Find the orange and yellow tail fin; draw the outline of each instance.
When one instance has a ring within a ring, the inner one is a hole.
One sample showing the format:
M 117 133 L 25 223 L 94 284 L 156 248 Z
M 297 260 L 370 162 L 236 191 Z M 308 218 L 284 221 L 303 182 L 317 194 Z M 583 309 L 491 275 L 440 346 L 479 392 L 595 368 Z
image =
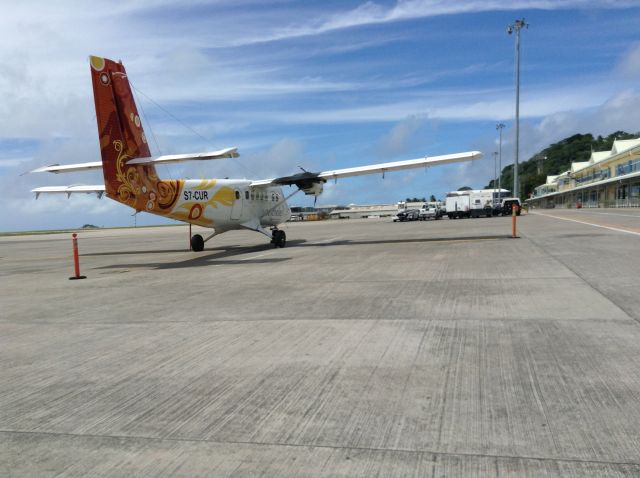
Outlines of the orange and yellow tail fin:
M 151 155 L 125 69 L 122 63 L 91 55 L 90 60 L 92 80 L 106 194 L 111 198 L 128 205 L 138 210 L 149 210 L 158 197 L 157 190 L 161 185 L 154 168 L 153 164 L 135 165 L 127 165 L 127 161 L 134 158 L 150 157 Z

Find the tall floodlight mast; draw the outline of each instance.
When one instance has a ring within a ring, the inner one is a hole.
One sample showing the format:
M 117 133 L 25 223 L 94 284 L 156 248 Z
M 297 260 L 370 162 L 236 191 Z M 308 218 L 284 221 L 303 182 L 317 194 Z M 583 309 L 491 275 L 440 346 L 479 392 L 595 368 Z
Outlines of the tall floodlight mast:
M 501 180 L 502 168 L 501 164 L 502 160 L 502 131 L 505 126 L 505 124 L 501 123 L 496 124 L 496 128 L 499 132 L 499 142 L 498 175 L 498 183 L 499 197 L 501 194 Z
M 493 207 L 495 210 L 496 205 L 497 197 L 499 198 L 500 195 L 499 190 L 497 190 L 497 161 L 498 153 L 496 150 L 494 153 L 493 151 L 494 161 L 494 174 L 493 187 L 494 191 L 493 194 L 492 209 Z M 496 191 L 497 191 L 497 195 L 496 196 Z
M 514 175 L 514 180 L 513 193 L 514 197 L 519 197 L 518 166 L 519 168 L 519 107 L 520 85 L 520 32 L 522 28 L 528 28 L 528 24 L 523 19 L 514 21 L 514 24 L 507 27 L 507 32 L 510 36 L 515 29 L 516 35 L 516 49 L 515 53 L 516 61 L 516 99 L 515 122 L 515 152 Z

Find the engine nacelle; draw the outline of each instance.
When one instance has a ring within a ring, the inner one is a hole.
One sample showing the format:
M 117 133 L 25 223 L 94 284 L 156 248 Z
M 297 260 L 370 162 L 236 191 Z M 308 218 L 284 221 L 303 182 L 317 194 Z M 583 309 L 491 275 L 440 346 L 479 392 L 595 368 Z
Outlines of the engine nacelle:
M 309 195 L 318 196 L 323 192 L 323 182 L 317 181 L 319 182 L 314 182 L 310 184 L 300 188 L 305 194 L 305 195 Z
M 326 181 L 326 179 L 319 177 L 319 173 L 308 172 L 303 170 L 303 172 L 291 176 L 276 178 L 272 183 L 279 185 L 295 185 L 298 189 L 302 191 L 307 195 L 319 196 L 323 191 L 323 185 Z

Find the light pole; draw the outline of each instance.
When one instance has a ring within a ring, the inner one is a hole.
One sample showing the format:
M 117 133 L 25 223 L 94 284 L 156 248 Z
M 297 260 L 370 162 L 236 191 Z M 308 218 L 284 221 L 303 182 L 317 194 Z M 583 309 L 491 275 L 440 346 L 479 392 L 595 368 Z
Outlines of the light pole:
M 514 193 L 514 197 L 519 197 L 518 167 L 519 165 L 519 106 L 520 84 L 520 32 L 523 27 L 528 28 L 528 24 L 525 23 L 524 19 L 514 21 L 514 24 L 507 27 L 507 33 L 511 34 L 515 28 L 516 34 L 516 104 L 515 121 L 516 125 L 515 136 L 515 153 L 514 176 L 514 185 L 513 189 Z
M 501 197 L 501 175 L 502 169 L 501 165 L 502 153 L 502 131 L 505 126 L 503 123 L 497 123 L 496 128 L 499 132 L 499 162 L 498 169 L 499 173 L 498 177 L 498 181 L 499 197 Z
M 492 205 L 492 209 L 496 209 L 496 195 L 497 175 L 497 162 L 498 152 L 493 152 L 494 160 L 494 182 L 493 180 L 494 187 L 494 191 Z

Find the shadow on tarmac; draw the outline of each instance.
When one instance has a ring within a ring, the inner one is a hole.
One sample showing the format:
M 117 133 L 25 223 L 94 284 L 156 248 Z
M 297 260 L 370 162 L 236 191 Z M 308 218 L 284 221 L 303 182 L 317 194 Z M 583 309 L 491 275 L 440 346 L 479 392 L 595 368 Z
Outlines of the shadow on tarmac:
M 189 251 L 186 249 L 167 249 L 161 250 L 148 249 L 146 250 L 124 251 L 98 252 L 92 253 L 79 253 L 80 257 L 92 257 L 107 256 L 130 255 L 155 254 L 180 253 Z
M 94 268 L 95 270 L 131 268 L 149 268 L 159 270 L 218 265 L 265 264 L 274 264 L 291 260 L 291 257 L 234 259 L 234 257 L 273 250 L 273 246 L 268 243 L 255 246 L 229 246 L 207 249 L 201 253 L 188 252 L 183 249 L 165 250 L 118 251 L 80 254 L 85 257 L 98 256 L 112 256 L 171 253 L 182 253 L 197 254 L 185 260 L 174 262 L 129 263 L 108 265 Z M 499 240 L 513 239 L 508 235 L 494 235 L 492 236 L 466 236 L 434 238 L 381 239 L 377 240 L 338 240 L 329 242 L 311 243 L 303 239 L 291 240 L 287 242 L 287 248 L 306 247 L 323 247 L 348 246 L 374 244 L 430 243 Z
M 256 253 L 269 251 L 274 248 L 271 244 L 268 243 L 257 246 L 244 247 L 240 246 L 221 247 L 215 248 L 198 253 L 190 252 L 183 249 L 175 250 L 154 250 L 92 253 L 80 255 L 82 256 L 108 256 L 133 255 L 155 253 L 183 253 L 194 254 L 190 258 L 177 262 L 162 262 L 123 264 L 116 264 L 94 268 L 95 270 L 108 269 L 135 268 L 150 268 L 158 270 L 217 265 L 252 264 L 265 264 L 283 262 L 291 259 L 289 258 L 268 258 L 242 259 L 229 259 L 234 257 L 246 254 Z M 287 244 L 294 246 L 305 241 L 301 240 L 299 241 L 291 241 Z
M 512 239 L 511 235 L 494 235 L 492 236 L 463 236 L 451 237 L 429 238 L 388 239 L 372 240 L 340 240 L 323 243 L 317 243 L 301 244 L 300 247 L 323 247 L 330 246 L 353 245 L 382 244 L 422 243 L 455 242 L 490 240 L 495 240 Z

